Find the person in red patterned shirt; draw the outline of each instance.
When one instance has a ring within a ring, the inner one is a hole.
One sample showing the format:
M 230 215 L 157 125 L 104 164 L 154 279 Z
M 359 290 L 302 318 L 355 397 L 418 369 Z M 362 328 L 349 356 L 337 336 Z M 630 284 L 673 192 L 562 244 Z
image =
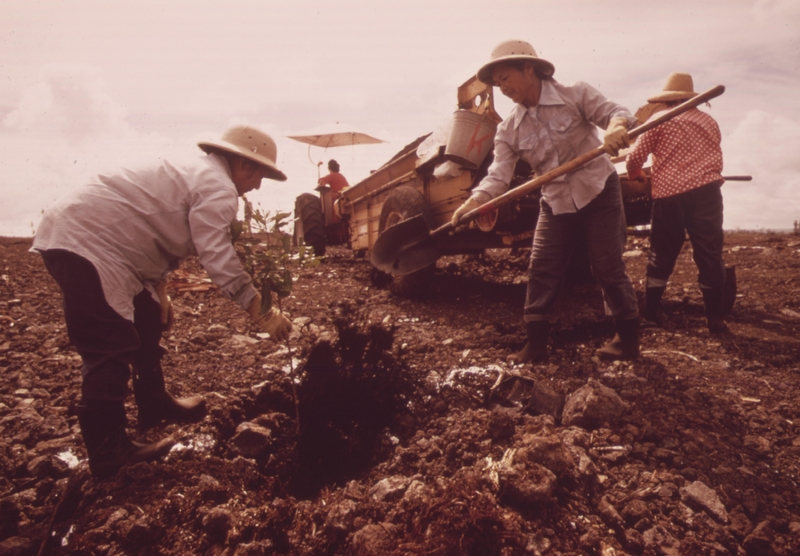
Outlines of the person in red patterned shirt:
M 661 301 L 687 233 L 692 244 L 694 260 L 699 270 L 698 282 L 703 296 L 709 331 L 713 333 L 721 333 L 727 330 L 723 317 L 724 307 L 725 268 L 722 256 L 724 237 L 723 233 L 722 166 L 721 135 L 718 123 L 709 115 L 694 108 L 639 136 L 628 157 L 626 165 L 629 179 L 643 178 L 642 167 L 649 155 L 653 155 L 651 178 L 652 182 L 651 247 L 647 268 L 645 320 L 661 323 L 660 308 Z M 691 74 L 683 73 L 671 73 L 662 92 L 648 99 L 649 103 L 663 104 L 665 108 L 670 108 L 695 95 Z

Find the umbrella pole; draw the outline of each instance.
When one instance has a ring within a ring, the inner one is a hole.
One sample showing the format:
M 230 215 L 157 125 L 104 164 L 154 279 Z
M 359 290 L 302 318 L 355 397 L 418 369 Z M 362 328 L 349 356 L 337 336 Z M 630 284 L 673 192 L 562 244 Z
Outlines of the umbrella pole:
M 308 149 L 308 155 L 309 161 L 313 164 L 315 164 L 312 158 L 310 153 L 312 144 L 309 144 Z M 321 177 L 320 172 L 320 167 L 322 163 L 323 162 L 320 162 L 316 164 L 316 165 L 318 173 L 318 181 Z

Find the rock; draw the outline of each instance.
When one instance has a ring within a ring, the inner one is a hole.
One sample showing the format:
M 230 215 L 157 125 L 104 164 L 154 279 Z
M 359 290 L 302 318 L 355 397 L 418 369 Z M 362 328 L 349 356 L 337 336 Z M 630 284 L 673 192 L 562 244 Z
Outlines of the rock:
M 239 545 L 235 551 L 234 556 L 270 556 L 276 553 L 274 543 L 270 540 L 262 540 Z
M 239 334 L 235 334 L 231 336 L 231 343 L 237 347 L 241 347 L 255 344 L 259 343 L 259 339 Z
M 608 526 L 618 530 L 621 530 L 624 526 L 624 521 L 613 505 L 609 501 L 607 496 L 603 496 L 600 501 L 597 508 L 598 514 Z
M 523 447 L 519 449 L 516 457 L 526 459 L 530 462 L 539 464 L 545 467 L 554 473 L 557 477 L 562 478 L 571 474 L 574 467 L 574 462 L 570 453 L 561 441 L 560 437 L 554 434 L 544 435 L 535 435 L 527 434 L 523 436 Z
M 516 463 L 512 466 L 501 466 L 498 471 L 500 486 L 500 496 L 501 500 L 510 504 L 528 507 L 534 507 L 552 504 L 557 482 L 555 474 L 545 467 L 535 463 L 528 462 L 523 464 Z
M 762 436 L 753 436 L 749 435 L 744 437 L 744 446 L 756 452 L 759 456 L 764 457 L 770 454 L 771 448 L 771 442 Z
M 326 526 L 331 529 L 338 532 L 348 532 L 353 523 L 354 514 L 358 506 L 355 501 L 347 498 L 331 506 L 327 513 L 326 520 Z
M 69 467 L 66 462 L 54 455 L 45 455 L 36 457 L 29 461 L 26 467 L 29 475 L 38 479 L 42 479 L 46 477 L 57 479 L 65 477 L 69 474 Z
M 234 449 L 242 456 L 252 458 L 256 458 L 265 454 L 268 450 L 271 444 L 272 431 L 266 428 L 251 422 L 243 422 L 237 428 L 235 434 L 230 441 Z
M 571 394 L 566 401 L 562 415 L 562 425 L 569 426 L 574 425 L 592 429 L 599 428 L 605 423 L 614 424 L 619 420 L 625 410 L 626 406 L 624 402 L 614 390 L 590 379 L 588 383 Z
M 645 544 L 645 548 L 653 550 L 657 554 L 665 556 L 680 556 L 680 541 L 673 537 L 667 530 L 660 526 L 656 526 L 645 531 L 642 536 Z
M 395 547 L 393 537 L 394 525 L 390 523 L 382 523 L 366 525 L 354 534 L 351 543 L 351 554 L 354 556 L 382 556 L 392 551 Z
M 213 477 L 204 473 L 200 478 L 198 485 L 198 493 L 201 500 L 210 501 L 216 501 L 220 502 L 226 500 L 228 497 L 228 490 Z
M 740 511 L 736 511 L 729 514 L 730 522 L 730 526 L 729 528 L 732 534 L 740 541 L 747 537 L 753 531 L 753 524 L 741 510 Z
M 680 489 L 681 498 L 688 504 L 701 508 L 713 518 L 720 523 L 727 524 L 729 520 L 727 512 L 724 506 L 715 491 L 700 481 L 695 481 Z
M 750 535 L 747 536 L 743 542 L 743 546 L 749 556 L 771 556 L 777 553 L 773 546 L 774 538 L 774 533 L 770 525 L 769 521 L 761 521 L 755 528 Z
M 651 520 L 652 514 L 646 502 L 639 499 L 634 499 L 625 506 L 622 511 L 622 516 L 628 524 L 632 525 L 646 518 Z
M 202 519 L 202 523 L 206 533 L 211 539 L 218 541 L 224 541 L 232 524 L 233 519 L 230 510 L 221 507 L 217 507 L 210 510 Z
M 0 538 L 5 538 L 17 535 L 19 528 L 19 523 L 22 509 L 17 499 L 10 497 L 0 499 Z
M 394 476 L 383 479 L 374 485 L 369 489 L 368 494 L 373 500 L 389 502 L 397 500 L 402 497 L 410 481 L 407 477 L 399 476 Z
M 0 556 L 26 556 L 37 553 L 35 549 L 37 544 L 34 540 L 26 538 L 14 536 L 6 539 L 0 542 Z

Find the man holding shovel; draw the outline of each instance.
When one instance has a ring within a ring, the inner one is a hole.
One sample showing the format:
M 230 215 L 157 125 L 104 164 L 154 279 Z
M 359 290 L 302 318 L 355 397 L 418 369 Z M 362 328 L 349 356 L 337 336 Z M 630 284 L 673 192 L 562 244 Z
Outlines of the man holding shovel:
M 275 164 L 277 149 L 272 137 L 253 127 L 235 126 L 226 131 L 219 140 L 198 143 L 207 154 L 182 165 L 163 160 L 145 168 L 126 168 L 114 173 L 98 175 L 88 184 L 59 200 L 46 212 L 34 238 L 32 250 L 41 252 L 46 268 L 61 288 L 68 336 L 84 362 L 78 418 L 92 473 L 99 478 L 113 475 L 124 465 L 158 458 L 172 447 L 171 438 L 150 444 L 135 443 L 127 436 L 125 405 L 131 368 L 140 429 L 165 421 L 199 421 L 206 413 L 205 401 L 199 396 L 177 399 L 166 390 L 160 361 L 166 350 L 159 345 L 162 333 L 172 325 L 172 308 L 165 289 L 164 277 L 187 257 L 196 254 L 214 283 L 253 317 L 255 325 L 279 341 L 288 338 L 292 323 L 276 309 L 262 315 L 260 295 L 240 263 L 231 241 L 230 226 L 238 212 L 238 197 L 260 186 L 262 179 L 287 180 Z
M 723 229 L 722 168 L 721 135 L 718 123 L 709 115 L 694 108 L 637 137 L 634 147 L 627 157 L 626 167 L 630 180 L 642 177 L 642 167 L 649 155 L 653 154 L 652 179 L 651 250 L 647 267 L 645 320 L 660 323 L 660 303 L 678 256 L 683 246 L 687 232 L 693 247 L 693 256 L 699 271 L 699 282 L 704 301 L 709 332 L 722 333 L 728 330 L 723 320 L 726 273 L 722 255 L 724 239 Z M 649 103 L 662 104 L 665 110 L 696 96 L 691 75 L 684 73 L 671 73 L 662 91 L 648 99 Z
M 603 155 L 542 187 L 541 207 L 533 242 L 524 314 L 528 341 L 523 349 L 509 358 L 517 363 L 536 362 L 546 359 L 550 315 L 557 291 L 567 270 L 570 259 L 579 240 L 587 243 L 593 273 L 603 290 L 606 301 L 615 319 L 617 334 L 611 342 L 596 352 L 599 357 L 612 360 L 636 358 L 639 352 L 637 300 L 622 258 L 626 229 L 619 179 L 609 158 Z M 539 176 L 603 144 L 607 153 L 614 155 L 629 144 L 627 129 L 637 121 L 628 110 L 610 101 L 590 85 L 580 82 L 570 86 L 563 85 L 552 79 L 555 69 L 552 63 L 538 57 L 532 46 L 525 41 L 511 40 L 495 47 L 489 62 L 479 69 L 477 77 L 483 82 L 500 88 L 501 92 L 516 103 L 514 110 L 499 126 L 495 136 L 494 158 L 487 175 L 473 191 L 471 197 L 453 214 L 452 225 L 456 225 L 462 216 L 508 190 L 517 162 L 522 157 Z M 606 129 L 603 141 L 598 138 L 595 125 Z

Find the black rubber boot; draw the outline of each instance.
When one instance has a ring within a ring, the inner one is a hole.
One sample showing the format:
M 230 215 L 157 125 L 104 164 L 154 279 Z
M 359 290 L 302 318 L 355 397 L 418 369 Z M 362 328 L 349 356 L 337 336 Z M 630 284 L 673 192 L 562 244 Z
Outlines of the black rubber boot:
M 700 288 L 703 296 L 707 321 L 707 325 L 710 333 L 715 334 L 727 333 L 728 329 L 723 319 L 724 303 L 723 291 L 716 289 L 712 289 Z
M 548 321 L 536 321 L 526 323 L 527 341 L 522 350 L 513 354 L 508 357 L 509 362 L 517 364 L 543 362 L 547 357 L 547 344 L 550 325 Z
M 175 441 L 171 436 L 151 444 L 144 444 L 132 441 L 128 436 L 125 429 L 127 422 L 123 401 L 85 400 L 78 407 L 78 417 L 82 436 L 88 453 L 90 470 L 97 479 L 108 478 L 116 474 L 123 466 L 140 462 L 156 460 L 169 452 Z
M 733 310 L 737 295 L 737 290 L 736 265 L 725 268 L 726 274 L 723 298 L 723 316 L 730 315 Z
M 636 359 L 639 354 L 639 347 L 638 318 L 618 320 L 616 322 L 617 333 L 610 343 L 596 351 L 596 355 L 602 359 L 609 360 L 629 360 Z
M 645 320 L 660 326 L 662 325 L 661 305 L 661 301 L 666 288 L 664 285 L 660 287 L 647 287 L 645 295 L 645 310 L 643 315 L 642 315 Z
M 185 398 L 175 398 L 166 390 L 162 368 L 159 364 L 149 372 L 145 373 L 138 371 L 134 372 L 133 384 L 134 394 L 138 408 L 138 427 L 143 430 L 156 425 L 163 421 L 172 422 L 196 422 L 202 420 L 208 411 L 203 396 L 193 396 Z

